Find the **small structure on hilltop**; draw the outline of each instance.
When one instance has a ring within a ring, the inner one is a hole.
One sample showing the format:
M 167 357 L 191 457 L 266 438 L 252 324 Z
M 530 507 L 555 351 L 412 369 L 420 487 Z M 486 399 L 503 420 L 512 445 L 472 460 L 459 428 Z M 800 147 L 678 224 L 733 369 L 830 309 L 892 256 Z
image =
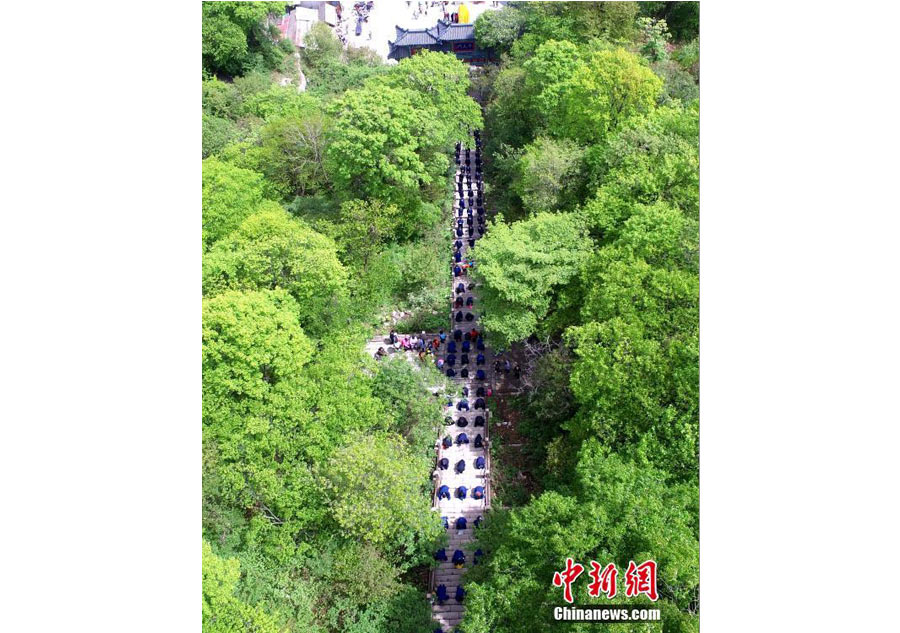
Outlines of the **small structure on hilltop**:
M 493 51 L 478 48 L 475 37 L 473 24 L 454 23 L 446 20 L 438 20 L 436 26 L 424 29 L 406 29 L 396 26 L 396 41 L 388 42 L 390 49 L 388 59 L 400 60 L 411 56 L 422 50 L 452 53 L 459 59 L 464 62 L 475 65 L 483 64 L 495 60 Z

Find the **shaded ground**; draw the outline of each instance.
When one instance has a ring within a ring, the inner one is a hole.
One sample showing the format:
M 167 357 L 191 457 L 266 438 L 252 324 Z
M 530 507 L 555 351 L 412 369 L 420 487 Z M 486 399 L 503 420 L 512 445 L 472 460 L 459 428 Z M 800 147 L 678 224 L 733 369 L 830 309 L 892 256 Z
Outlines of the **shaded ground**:
M 539 494 L 541 489 L 534 475 L 536 464 L 525 437 L 520 434 L 519 427 L 521 419 L 519 399 L 515 396 L 498 392 L 497 396 L 491 403 L 494 423 L 492 427 L 492 466 L 493 505 L 500 507 L 520 506 L 528 502 L 531 496 Z

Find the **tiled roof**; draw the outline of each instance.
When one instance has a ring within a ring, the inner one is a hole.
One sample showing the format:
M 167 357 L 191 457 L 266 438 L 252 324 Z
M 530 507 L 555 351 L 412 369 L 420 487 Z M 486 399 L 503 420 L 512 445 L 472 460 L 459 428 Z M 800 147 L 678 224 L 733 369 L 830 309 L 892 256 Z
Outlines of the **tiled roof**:
M 424 29 L 407 30 L 397 26 L 396 31 L 397 39 L 393 42 L 389 42 L 392 51 L 396 46 L 418 46 L 439 44 L 445 42 L 468 40 L 474 40 L 474 24 L 455 24 L 439 19 L 435 27 Z
M 426 31 L 408 31 L 392 44 L 402 46 L 415 46 L 430 45 L 439 43 L 439 40 Z
M 451 41 L 468 40 L 474 38 L 474 24 L 461 24 L 451 23 L 440 19 L 435 29 L 440 40 L 445 41 Z

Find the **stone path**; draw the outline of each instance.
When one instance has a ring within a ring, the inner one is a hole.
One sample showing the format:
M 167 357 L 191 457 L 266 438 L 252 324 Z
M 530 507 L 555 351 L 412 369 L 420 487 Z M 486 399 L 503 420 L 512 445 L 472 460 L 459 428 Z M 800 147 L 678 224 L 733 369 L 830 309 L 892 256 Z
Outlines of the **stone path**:
M 484 364 L 476 364 L 478 341 L 469 341 L 471 348 L 467 355 L 461 347 L 467 339 L 464 334 L 456 343 L 455 361 L 452 368 L 457 374 L 451 377 L 462 390 L 467 388 L 469 410 L 459 410 L 458 405 L 462 397 L 453 399 L 445 414 L 450 420 L 441 439 L 449 436 L 453 442 L 449 448 L 444 448 L 442 441 L 438 440 L 434 507 L 449 524 L 447 553 L 448 561 L 439 563 L 434 571 L 431 584 L 433 617 L 444 632 L 451 633 L 463 617 L 465 601 L 456 600 L 457 587 L 464 587 L 464 573 L 474 563 L 474 537 L 475 523 L 490 507 L 490 473 L 489 438 L 490 417 L 486 407 L 490 392 L 493 357 L 484 338 Z M 480 223 L 484 221 L 480 164 L 480 141 L 476 135 L 474 148 L 470 147 L 468 166 L 465 146 L 458 148 L 451 239 L 452 243 L 462 242 L 460 250 L 461 262 L 451 261 L 451 334 L 436 356 L 445 360 L 443 371 L 447 371 L 450 352 L 448 348 L 456 330 L 466 334 L 474 328 L 481 334 L 477 290 L 464 267 L 472 245 L 481 236 Z M 459 568 L 450 560 L 457 549 L 465 553 L 465 563 Z M 446 588 L 448 599 L 442 603 L 437 598 L 436 590 L 441 584 Z M 437 499 L 440 486 L 448 486 L 450 498 Z M 474 500 L 472 493 L 477 486 L 485 489 L 483 498 Z M 466 529 L 455 529 L 458 517 L 466 518 Z M 483 408 L 474 408 L 479 402 L 479 389 L 484 389 Z M 465 471 L 457 473 L 455 467 L 460 460 L 465 462 Z M 485 468 L 477 469 L 475 460 L 484 456 Z M 459 444 L 457 440 L 464 432 L 470 443 Z M 466 488 L 466 499 L 460 499 L 458 493 L 461 486 Z M 441 458 L 447 458 L 449 465 L 445 470 L 440 468 Z M 481 448 L 474 447 L 478 435 L 484 440 Z M 463 297 L 463 307 L 454 306 L 457 297 Z M 479 368 L 486 374 L 481 380 L 476 377 Z M 470 296 L 474 303 L 471 307 L 464 305 Z M 468 377 L 461 377 L 463 367 L 468 369 Z M 464 284 L 463 292 L 458 292 L 459 283 Z M 461 312 L 462 321 L 455 321 Z M 472 321 L 465 319 L 470 312 Z

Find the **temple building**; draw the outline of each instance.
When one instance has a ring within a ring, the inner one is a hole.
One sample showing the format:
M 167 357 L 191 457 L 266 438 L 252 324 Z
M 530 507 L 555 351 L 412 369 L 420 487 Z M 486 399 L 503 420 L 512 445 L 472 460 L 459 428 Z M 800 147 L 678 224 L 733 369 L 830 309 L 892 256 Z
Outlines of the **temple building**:
M 396 41 L 389 42 L 390 50 L 388 54 L 388 59 L 401 60 L 417 53 L 422 50 L 453 53 L 462 61 L 471 64 L 480 65 L 495 59 L 492 51 L 478 48 L 475 39 L 473 24 L 454 23 L 439 19 L 435 27 L 424 29 L 412 29 L 408 30 L 396 26 Z

